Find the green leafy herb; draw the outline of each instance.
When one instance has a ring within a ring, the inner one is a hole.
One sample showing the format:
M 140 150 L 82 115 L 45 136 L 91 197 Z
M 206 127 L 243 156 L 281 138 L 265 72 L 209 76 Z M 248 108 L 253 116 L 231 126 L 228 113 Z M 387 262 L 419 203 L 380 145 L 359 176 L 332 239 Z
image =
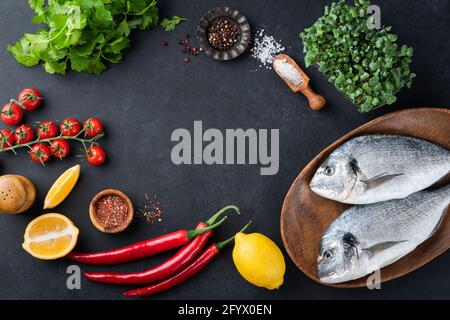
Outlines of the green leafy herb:
M 166 31 L 173 31 L 177 25 L 178 25 L 184 21 L 187 21 L 188 19 L 177 16 L 174 16 L 170 19 L 164 18 L 161 22 L 160 24 L 162 28 Z
M 130 45 L 129 37 L 131 30 L 136 29 L 144 30 L 158 25 L 158 10 L 156 0 L 54 0 L 50 1 L 40 0 L 29 0 L 29 4 L 36 14 L 31 21 L 36 24 L 46 24 L 48 28 L 39 30 L 33 34 L 26 34 L 14 45 L 9 45 L 8 49 L 14 56 L 18 62 L 26 66 L 33 66 L 41 63 L 47 73 L 65 74 L 69 66 L 75 71 L 93 73 L 98 75 L 106 69 L 105 62 L 117 63 L 122 60 L 122 51 Z
M 345 0 L 341 0 L 325 7 L 325 13 L 310 27 L 300 34 L 304 44 L 305 62 L 307 67 L 313 64 L 317 65 L 320 71 L 326 75 L 331 82 L 355 104 L 360 112 L 367 112 L 378 106 L 395 103 L 396 99 L 395 94 L 405 86 L 410 87 L 415 74 L 410 71 L 413 49 L 404 45 L 397 44 L 397 35 L 389 33 L 391 26 L 384 26 L 379 30 L 367 28 L 367 22 L 370 16 L 366 13 L 371 2 L 363 0 L 355 0 L 355 6 L 346 5 Z

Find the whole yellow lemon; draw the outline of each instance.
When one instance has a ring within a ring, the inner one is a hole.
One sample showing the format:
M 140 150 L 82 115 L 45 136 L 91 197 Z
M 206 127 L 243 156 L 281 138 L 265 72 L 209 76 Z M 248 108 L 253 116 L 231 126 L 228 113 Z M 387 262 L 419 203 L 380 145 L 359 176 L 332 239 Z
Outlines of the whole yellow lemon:
M 259 233 L 244 234 L 239 232 L 235 237 L 235 244 L 233 252 L 233 260 L 236 267 L 241 276 L 249 282 L 257 286 L 266 288 L 271 290 L 279 288 L 283 284 L 286 267 L 284 258 L 282 253 L 278 246 L 270 239 L 264 235 Z

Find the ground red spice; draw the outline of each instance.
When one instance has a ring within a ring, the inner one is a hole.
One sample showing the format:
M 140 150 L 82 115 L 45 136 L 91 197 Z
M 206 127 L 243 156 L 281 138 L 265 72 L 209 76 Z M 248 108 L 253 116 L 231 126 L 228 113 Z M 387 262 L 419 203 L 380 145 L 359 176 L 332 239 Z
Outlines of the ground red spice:
M 127 220 L 129 212 L 129 208 L 127 202 L 119 196 L 113 195 L 108 195 L 100 198 L 95 205 L 95 210 L 98 221 L 106 227 L 104 228 L 114 228 L 124 224 Z

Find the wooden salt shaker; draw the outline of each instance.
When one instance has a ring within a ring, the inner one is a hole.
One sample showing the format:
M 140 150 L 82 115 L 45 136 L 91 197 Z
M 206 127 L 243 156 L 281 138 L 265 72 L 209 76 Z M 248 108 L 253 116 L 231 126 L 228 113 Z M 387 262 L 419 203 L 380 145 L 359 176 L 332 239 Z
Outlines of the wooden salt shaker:
M 0 177 L 0 213 L 9 214 L 16 214 L 24 212 L 28 210 L 33 204 L 36 198 L 36 190 L 34 185 L 28 178 L 18 175 L 4 175 Z

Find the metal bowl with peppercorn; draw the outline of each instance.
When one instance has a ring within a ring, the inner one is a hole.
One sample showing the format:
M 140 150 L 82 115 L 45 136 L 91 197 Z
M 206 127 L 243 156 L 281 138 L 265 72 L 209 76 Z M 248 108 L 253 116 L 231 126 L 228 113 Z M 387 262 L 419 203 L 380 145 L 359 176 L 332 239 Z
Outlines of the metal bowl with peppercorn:
M 209 56 L 217 60 L 230 60 L 237 57 L 247 50 L 251 39 L 251 33 L 250 26 L 246 18 L 238 10 L 228 7 L 218 7 L 207 12 L 201 19 L 197 29 L 197 40 L 202 51 Z

